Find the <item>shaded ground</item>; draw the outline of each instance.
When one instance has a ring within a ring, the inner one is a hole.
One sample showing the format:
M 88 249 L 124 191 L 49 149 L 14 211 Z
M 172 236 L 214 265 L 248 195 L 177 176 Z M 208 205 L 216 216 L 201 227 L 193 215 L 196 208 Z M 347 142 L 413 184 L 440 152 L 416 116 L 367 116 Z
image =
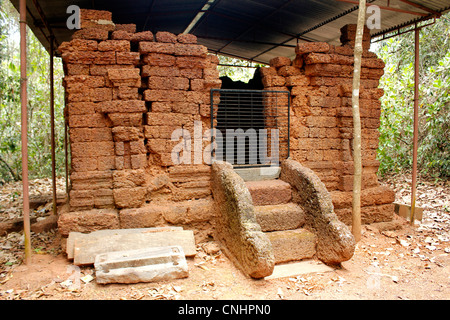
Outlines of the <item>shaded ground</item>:
M 126 285 L 112 284 L 99 286 L 95 281 L 95 273 L 92 267 L 75 268 L 61 251 L 60 238 L 56 230 L 32 235 L 33 261 L 31 267 L 21 264 L 23 257 L 23 236 L 21 232 L 14 232 L 0 238 L 0 299 L 186 299 L 271 299 L 432 299 L 441 300 L 450 298 L 450 182 L 421 182 L 418 187 L 418 205 L 425 208 L 423 222 L 412 227 L 406 223 L 401 230 L 382 231 L 370 226 L 364 226 L 362 240 L 358 243 L 354 257 L 332 272 L 317 274 L 307 274 L 291 278 L 267 280 L 253 280 L 244 275 L 220 252 L 214 242 L 198 245 L 196 258 L 188 260 L 190 274 L 188 278 L 167 282 Z M 0 221 L 20 217 L 21 196 L 21 184 L 0 186 Z M 397 201 L 408 204 L 409 190 L 407 177 L 399 176 L 385 180 L 397 191 Z M 36 189 L 47 190 L 50 181 L 35 181 Z M 45 215 L 51 208 L 42 205 L 40 215 Z M 64 183 L 58 183 L 59 187 L 64 188 Z

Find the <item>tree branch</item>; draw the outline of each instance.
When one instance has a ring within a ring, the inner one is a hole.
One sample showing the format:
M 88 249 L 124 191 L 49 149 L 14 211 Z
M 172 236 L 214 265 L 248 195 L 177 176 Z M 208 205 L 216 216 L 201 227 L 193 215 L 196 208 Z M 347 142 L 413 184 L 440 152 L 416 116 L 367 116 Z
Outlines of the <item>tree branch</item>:
M 15 181 L 19 181 L 20 179 L 20 178 L 13 170 L 5 160 L 0 156 L 0 162 L 3 163 L 6 168 L 7 168 L 14 180 Z

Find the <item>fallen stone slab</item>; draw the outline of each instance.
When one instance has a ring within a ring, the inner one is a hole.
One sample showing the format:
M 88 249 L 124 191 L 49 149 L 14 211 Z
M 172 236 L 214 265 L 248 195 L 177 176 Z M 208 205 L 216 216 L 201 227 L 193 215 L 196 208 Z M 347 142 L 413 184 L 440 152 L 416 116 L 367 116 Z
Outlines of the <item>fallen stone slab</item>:
M 196 252 L 194 235 L 192 230 L 177 230 L 168 232 L 143 232 L 108 235 L 93 238 L 85 237 L 75 240 L 74 245 L 74 265 L 90 265 L 94 263 L 96 255 L 111 252 L 142 249 L 156 247 L 161 247 L 178 245 L 182 247 L 186 256 L 194 256 Z
M 49 203 L 52 203 L 53 199 L 53 195 L 51 194 L 42 194 L 40 195 L 30 196 L 29 200 L 29 204 L 30 210 L 33 210 L 38 208 L 43 205 L 45 205 Z M 65 204 L 67 200 L 67 197 L 65 193 L 57 193 L 57 197 L 56 200 L 57 206 L 59 206 Z
M 74 244 L 77 239 L 95 239 L 100 238 L 105 236 L 125 234 L 139 233 L 162 232 L 167 232 L 179 230 L 183 230 L 183 227 L 155 227 L 151 228 L 141 228 L 119 229 L 113 229 L 99 230 L 88 233 L 74 232 L 70 232 L 67 241 L 66 247 L 66 251 L 68 259 L 72 260 L 74 257 Z
M 56 215 L 50 215 L 45 218 L 45 219 L 38 221 L 35 223 L 31 225 L 31 231 L 37 233 L 39 233 L 51 230 L 56 228 L 57 226 L 58 216 Z
M 168 246 L 164 247 L 155 247 L 137 250 L 112 252 L 96 255 L 94 264 L 96 272 L 96 280 L 98 284 L 119 283 L 129 283 L 150 282 L 175 279 L 188 277 L 189 272 L 188 267 L 183 250 L 181 246 Z
M 411 215 L 411 206 L 409 205 L 402 204 L 398 203 L 394 203 L 395 207 L 395 213 L 400 216 L 410 221 Z M 422 221 L 423 213 L 423 208 L 419 207 L 416 206 L 414 211 L 416 220 Z
M 18 232 L 22 230 L 23 228 L 23 218 L 17 218 L 4 222 L 0 222 L 0 236 L 6 235 L 11 232 Z M 30 218 L 30 223 L 32 223 L 36 222 L 36 218 Z
M 30 227 L 32 232 L 39 233 L 53 229 L 57 227 L 58 216 L 54 215 L 51 215 L 40 221 L 35 217 L 31 217 L 30 220 L 31 225 Z M 23 230 L 23 218 L 19 218 L 11 220 L 4 222 L 0 222 L 0 235 L 5 235 L 12 232 L 18 232 Z

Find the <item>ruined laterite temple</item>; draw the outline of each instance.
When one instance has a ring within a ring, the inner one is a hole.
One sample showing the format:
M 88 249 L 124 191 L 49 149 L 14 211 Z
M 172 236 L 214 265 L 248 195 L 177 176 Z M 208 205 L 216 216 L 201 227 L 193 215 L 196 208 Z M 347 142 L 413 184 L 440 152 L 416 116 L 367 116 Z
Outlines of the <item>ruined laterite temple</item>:
M 198 242 L 214 236 L 217 230 L 228 229 L 217 225 L 221 197 L 215 186 L 220 183 L 214 172 L 221 174 L 228 172 L 227 166 L 212 170 L 211 164 L 174 164 L 171 152 L 180 141 L 171 141 L 172 133 L 179 127 L 194 133 L 194 122 L 201 123 L 203 132 L 210 129 L 217 111 L 212 112 L 211 89 L 221 89 L 217 57 L 208 53 L 208 48 L 197 43 L 197 38 L 190 34 L 175 35 L 168 32 L 136 32 L 136 26 L 113 24 L 111 13 L 104 11 L 82 10 L 82 28 L 73 34 L 72 41 L 63 43 L 59 48 L 64 63 L 66 102 L 65 117 L 69 128 L 71 159 L 69 204 L 62 210 L 59 220 L 59 230 L 64 237 L 72 231 L 85 232 L 102 229 L 151 227 L 174 225 L 194 230 Z M 244 192 L 253 196 L 252 212 L 258 213 L 258 206 L 279 205 L 275 210 L 280 216 L 291 215 L 296 222 L 291 231 L 297 238 L 284 248 L 282 242 L 276 243 L 281 235 L 268 235 L 274 249 L 278 246 L 285 251 L 301 246 L 296 244 L 300 234 L 307 238 L 312 248 L 307 256 L 313 256 L 320 247 L 321 239 L 315 223 L 308 220 L 308 212 L 315 209 L 302 207 L 302 188 L 308 188 L 290 174 L 309 168 L 306 179 L 321 192 L 310 191 L 313 196 L 323 193 L 332 203 L 327 210 L 339 219 L 339 231 L 351 223 L 352 184 L 353 180 L 351 99 L 353 70 L 353 48 L 356 29 L 354 24 L 342 27 L 341 47 L 322 43 L 299 43 L 292 57 L 280 57 L 272 59 L 269 66 L 259 70 L 264 91 L 289 91 L 289 160 L 282 159 L 280 179 L 266 182 L 273 192 L 265 191 L 254 182 L 243 184 Z M 362 188 L 362 220 L 365 224 L 392 220 L 394 213 L 394 192 L 379 184 L 376 174 L 379 164 L 375 157 L 378 144 L 382 89 L 378 88 L 385 63 L 370 51 L 370 35 L 367 29 L 364 38 L 360 98 L 362 129 L 363 179 Z M 268 203 L 256 203 L 258 191 L 270 198 L 271 194 L 282 195 L 288 190 L 286 199 L 277 204 L 270 199 Z M 353 251 L 351 241 L 347 239 L 347 253 L 327 261 L 333 263 L 349 259 Z M 295 260 L 302 257 L 284 257 L 276 253 L 268 263 Z M 270 272 L 270 267 L 248 272 L 258 278 Z M 302 218 L 309 231 L 316 229 L 318 236 L 298 230 Z M 259 225 L 252 232 L 261 232 L 263 219 L 256 214 Z M 210 142 L 203 138 L 201 148 L 205 148 Z M 231 201 L 225 187 L 225 202 Z M 233 255 L 232 245 L 225 244 Z M 324 207 L 318 196 L 318 207 Z M 283 232 L 279 229 L 267 231 Z

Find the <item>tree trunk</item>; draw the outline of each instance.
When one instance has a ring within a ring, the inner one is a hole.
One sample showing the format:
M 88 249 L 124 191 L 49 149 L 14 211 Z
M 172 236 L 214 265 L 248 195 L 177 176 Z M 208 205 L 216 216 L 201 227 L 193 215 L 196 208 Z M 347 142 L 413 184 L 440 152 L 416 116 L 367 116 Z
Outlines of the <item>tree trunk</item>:
M 359 106 L 360 81 L 361 69 L 361 62 L 363 49 L 362 44 L 365 22 L 366 4 L 366 0 L 360 0 L 355 43 L 354 54 L 354 63 L 353 86 L 352 97 L 353 131 L 353 150 L 354 172 L 353 189 L 352 212 L 352 233 L 357 243 L 361 238 L 361 187 L 362 171 L 361 148 L 361 126 Z

